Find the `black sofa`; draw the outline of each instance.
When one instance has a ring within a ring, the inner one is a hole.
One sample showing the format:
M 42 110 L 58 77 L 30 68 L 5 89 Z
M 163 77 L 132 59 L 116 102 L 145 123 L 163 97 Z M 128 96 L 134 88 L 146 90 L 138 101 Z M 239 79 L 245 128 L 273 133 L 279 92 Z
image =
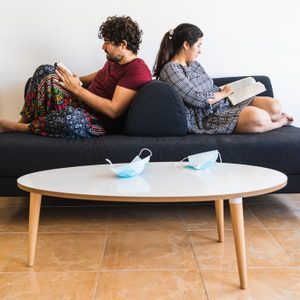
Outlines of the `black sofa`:
M 300 193 L 300 128 L 288 126 L 265 133 L 257 134 L 209 135 L 188 134 L 183 104 L 181 100 L 172 88 L 163 82 L 153 81 L 140 90 L 129 109 L 124 133 L 90 138 L 51 138 L 21 133 L 0 133 L 0 196 L 20 196 L 26 193 L 17 188 L 16 181 L 19 176 L 40 170 L 90 164 L 105 164 L 108 157 L 112 162 L 128 162 L 144 147 L 151 149 L 153 153 L 150 161 L 178 161 L 187 156 L 199 152 L 218 149 L 222 156 L 223 162 L 247 164 L 261 166 L 276 169 L 288 175 L 288 185 L 280 192 L 291 193 Z M 269 78 L 265 76 L 252 76 L 264 83 L 267 89 L 265 95 L 273 96 L 272 86 Z M 215 83 L 219 86 L 243 77 L 215 78 Z

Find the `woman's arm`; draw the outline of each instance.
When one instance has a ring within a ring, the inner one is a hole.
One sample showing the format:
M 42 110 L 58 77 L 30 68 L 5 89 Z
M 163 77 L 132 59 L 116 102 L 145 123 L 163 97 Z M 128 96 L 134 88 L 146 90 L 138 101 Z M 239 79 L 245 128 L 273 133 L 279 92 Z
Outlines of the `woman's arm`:
M 175 65 L 170 65 L 161 72 L 160 79 L 167 82 L 174 87 L 174 88 L 181 97 L 186 104 L 192 107 L 199 108 L 210 109 L 210 104 L 208 101 L 208 99 L 214 98 L 214 91 L 206 92 L 201 85 L 194 85 L 186 76 L 183 70 Z
M 207 91 L 207 87 L 210 83 L 210 78 L 199 64 L 197 68 L 194 72 L 199 72 L 199 76 L 204 80 L 197 85 L 196 85 L 191 82 L 186 76 L 183 70 L 175 65 L 170 65 L 161 73 L 162 77 L 161 79 L 171 84 L 182 98 L 185 103 L 192 107 L 199 108 L 209 109 L 211 104 L 217 103 L 219 101 L 230 95 L 232 91 L 231 87 L 227 85 L 220 91 L 216 92 L 212 89 Z
M 227 97 L 232 94 L 233 91 L 231 86 L 229 85 L 225 85 L 221 91 L 214 93 L 214 98 L 208 99 L 209 104 L 214 104 L 223 99 Z

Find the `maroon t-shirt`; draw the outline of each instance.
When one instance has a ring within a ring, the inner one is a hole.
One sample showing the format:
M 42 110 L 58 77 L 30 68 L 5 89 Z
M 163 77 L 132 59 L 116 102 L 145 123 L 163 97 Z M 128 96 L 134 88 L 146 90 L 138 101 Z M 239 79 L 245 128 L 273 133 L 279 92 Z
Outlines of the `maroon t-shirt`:
M 117 85 L 121 86 L 128 89 L 137 90 L 151 80 L 151 74 L 149 69 L 142 59 L 137 58 L 130 63 L 124 64 L 119 64 L 115 62 L 109 61 L 106 62 L 102 69 L 99 70 L 94 79 L 88 88 L 91 92 L 95 94 L 108 99 L 112 99 L 113 94 Z
M 103 67 L 103 68 L 98 71 L 94 79 L 88 88 L 89 91 L 97 95 L 111 100 L 117 85 L 126 88 L 134 90 L 138 90 L 147 83 L 152 80 L 151 73 L 149 69 L 142 59 L 137 58 L 130 63 L 124 64 L 120 64 L 108 60 Z M 103 125 L 107 133 L 117 133 L 124 124 L 124 117 L 118 118 L 113 120 L 107 117 L 100 113 L 96 113 L 99 120 Z

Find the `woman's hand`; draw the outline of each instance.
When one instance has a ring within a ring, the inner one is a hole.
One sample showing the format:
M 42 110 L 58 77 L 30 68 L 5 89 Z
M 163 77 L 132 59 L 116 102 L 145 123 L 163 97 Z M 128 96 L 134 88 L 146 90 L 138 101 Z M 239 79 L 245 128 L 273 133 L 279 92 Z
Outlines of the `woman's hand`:
M 228 84 L 226 85 L 225 85 L 221 91 L 222 95 L 223 93 L 223 98 L 225 98 L 232 94 L 233 92 L 233 91 L 232 87 Z
M 231 86 L 227 84 L 221 90 L 221 91 L 215 93 L 213 99 L 208 99 L 209 104 L 214 104 L 223 99 L 227 97 L 233 93 L 233 90 Z
M 77 91 L 80 86 L 81 88 L 81 82 L 78 76 L 74 74 L 71 74 L 65 69 L 60 66 L 58 66 L 55 71 L 58 76 L 60 80 L 59 84 L 64 88 L 74 94 L 76 94 Z

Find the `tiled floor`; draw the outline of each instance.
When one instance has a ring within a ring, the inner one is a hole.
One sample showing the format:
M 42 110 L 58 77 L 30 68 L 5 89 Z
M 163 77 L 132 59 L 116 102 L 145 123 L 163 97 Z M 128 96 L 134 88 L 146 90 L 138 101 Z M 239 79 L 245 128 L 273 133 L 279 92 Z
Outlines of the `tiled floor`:
M 150 299 L 230 299 L 289 299 L 300 299 L 300 195 L 277 194 L 251 198 L 244 200 L 244 215 L 245 219 L 249 285 L 247 290 L 239 290 L 239 284 L 234 246 L 228 206 L 225 206 L 225 243 L 218 243 L 213 205 L 209 203 L 191 204 L 148 205 L 144 204 L 117 204 L 57 199 L 44 199 L 41 213 L 35 266 L 30 268 L 26 267 L 27 244 L 28 200 L 20 198 L 0 198 L 0 299 L 105 299 Z

